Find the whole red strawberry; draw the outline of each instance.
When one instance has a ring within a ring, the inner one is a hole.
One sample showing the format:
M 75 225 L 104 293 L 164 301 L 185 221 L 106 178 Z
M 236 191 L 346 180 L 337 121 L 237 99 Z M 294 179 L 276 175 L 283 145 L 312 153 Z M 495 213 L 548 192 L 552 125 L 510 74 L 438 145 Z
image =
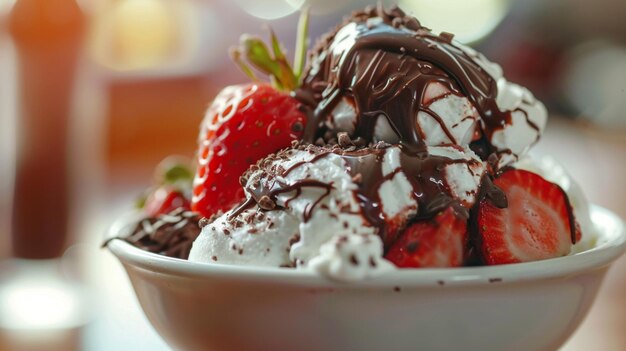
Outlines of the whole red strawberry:
M 307 15 L 304 13 L 299 31 L 294 70 L 288 62 L 273 32 L 271 32 L 271 51 L 258 37 L 242 36 L 240 47 L 232 50 L 231 55 L 246 74 L 256 81 L 257 79 L 251 68 L 241 59 L 244 58 L 254 67 L 272 77 L 272 84 L 262 83 L 253 83 L 226 87 L 218 95 L 209 108 L 201 126 L 197 159 L 197 168 L 193 184 L 192 209 L 207 217 L 222 211 L 227 211 L 241 202 L 244 198 L 244 192 L 239 181 L 240 176 L 254 163 L 272 153 L 290 146 L 292 142 L 302 137 L 306 122 L 306 116 L 301 110 L 300 102 L 289 95 L 298 86 L 304 60 Z
M 138 201 L 137 206 L 142 209 L 148 217 L 156 217 L 170 212 L 179 208 L 186 210 L 190 210 L 191 188 L 191 183 L 193 175 L 189 168 L 189 160 L 181 157 L 168 157 L 159 163 L 155 171 L 155 186 L 149 189 Z
M 220 92 L 210 107 L 202 124 L 199 142 L 197 169 L 193 185 L 192 209 L 207 217 L 221 210 L 228 210 L 244 199 L 243 189 L 239 182 L 239 178 L 249 166 L 267 155 L 289 146 L 293 140 L 301 139 L 306 118 L 299 108 L 299 102 L 287 94 L 279 91 L 268 84 L 247 84 L 227 87 Z

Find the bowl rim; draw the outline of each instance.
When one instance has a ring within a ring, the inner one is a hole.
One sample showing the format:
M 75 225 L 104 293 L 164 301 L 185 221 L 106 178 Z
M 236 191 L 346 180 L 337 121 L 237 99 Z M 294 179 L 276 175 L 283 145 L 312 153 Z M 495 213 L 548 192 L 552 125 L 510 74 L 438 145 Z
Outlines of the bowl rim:
M 381 287 L 464 286 L 486 285 L 546 279 L 558 279 L 607 266 L 623 254 L 626 249 L 626 226 L 620 218 L 608 209 L 595 205 L 590 205 L 590 214 L 598 236 L 593 248 L 567 256 L 539 261 L 491 266 L 444 268 L 398 269 L 370 279 L 350 282 L 337 281 L 309 270 L 298 270 L 291 268 L 242 266 L 214 263 L 201 263 L 163 256 L 140 249 L 121 239 L 113 239 L 108 242 L 107 247 L 125 265 L 158 274 L 196 279 L 216 278 L 234 280 L 270 282 L 288 285 L 297 285 L 313 287 L 335 287 L 339 286 L 362 287 Z M 128 221 L 128 216 L 115 222 L 108 231 L 107 237 L 112 238 Z

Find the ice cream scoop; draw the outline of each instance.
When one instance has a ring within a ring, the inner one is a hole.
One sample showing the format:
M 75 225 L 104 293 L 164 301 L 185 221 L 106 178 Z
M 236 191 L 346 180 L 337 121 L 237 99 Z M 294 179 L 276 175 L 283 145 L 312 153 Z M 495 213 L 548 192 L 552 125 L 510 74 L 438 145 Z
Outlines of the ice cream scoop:
M 477 153 L 486 156 L 494 152 L 499 158 L 499 166 L 509 164 L 524 154 L 539 137 L 545 126 L 547 115 L 545 107 L 526 89 L 505 80 L 500 67 L 472 49 L 453 40 L 453 35 L 448 33 L 435 34 L 397 8 L 389 10 L 370 8 L 355 14 L 335 31 L 320 41 L 312 57 L 309 71 L 296 95 L 307 104 L 312 121 L 305 132 L 310 141 L 331 137 L 338 131 L 346 131 L 354 138 L 359 137 L 369 142 L 382 141 L 401 144 L 413 148 L 425 145 L 453 144 L 466 146 L 473 142 L 488 149 Z

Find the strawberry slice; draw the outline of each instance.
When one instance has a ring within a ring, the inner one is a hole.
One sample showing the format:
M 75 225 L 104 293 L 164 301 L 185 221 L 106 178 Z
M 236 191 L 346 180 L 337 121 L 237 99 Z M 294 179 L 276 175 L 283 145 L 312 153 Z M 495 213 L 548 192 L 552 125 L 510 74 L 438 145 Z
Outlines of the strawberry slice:
M 414 268 L 425 267 L 457 267 L 464 264 L 464 255 L 467 250 L 467 221 L 461 216 L 457 214 L 453 207 L 449 207 L 431 219 L 417 222 L 408 227 L 400 237 L 392 246 L 384 257 L 399 267 L 410 267 Z
M 494 180 L 494 184 L 505 192 L 508 203 L 508 208 L 498 208 L 485 198 L 481 201 L 477 212 L 478 238 L 479 250 L 485 263 L 491 265 L 533 261 L 557 257 L 566 255 L 570 252 L 572 244 L 579 239 L 580 231 L 576 229 L 577 225 L 573 217 L 567 196 L 559 186 L 544 179 L 539 175 L 523 170 L 511 169 L 506 171 Z

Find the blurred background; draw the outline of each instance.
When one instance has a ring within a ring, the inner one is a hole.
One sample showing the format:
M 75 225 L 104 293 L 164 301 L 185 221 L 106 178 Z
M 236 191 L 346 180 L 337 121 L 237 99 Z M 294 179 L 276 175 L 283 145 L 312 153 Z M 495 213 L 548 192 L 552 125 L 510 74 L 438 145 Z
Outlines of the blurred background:
M 208 104 L 221 87 L 247 80 L 227 56 L 228 47 L 237 43 L 241 32 L 267 34 L 264 25 L 268 23 L 292 53 L 299 7 L 308 4 L 312 7 L 311 40 L 333 27 L 347 12 L 374 3 L 369 0 L 0 0 L 0 350 L 167 350 L 141 312 L 120 264 L 100 246 L 107 227 L 115 218 L 131 208 L 134 199 L 150 184 L 154 166 L 168 154 L 193 156 L 199 123 Z M 507 78 L 530 88 L 548 107 L 552 115 L 546 132 L 533 153 L 550 154 L 565 165 L 584 189 L 590 201 L 607 207 L 626 219 L 626 7 L 624 0 L 524 0 L 398 0 L 399 5 L 433 30 L 457 33 L 456 39 L 472 45 L 503 66 Z M 624 351 L 626 340 L 626 257 L 622 257 L 609 273 L 601 294 L 588 318 L 562 350 L 587 350 Z

